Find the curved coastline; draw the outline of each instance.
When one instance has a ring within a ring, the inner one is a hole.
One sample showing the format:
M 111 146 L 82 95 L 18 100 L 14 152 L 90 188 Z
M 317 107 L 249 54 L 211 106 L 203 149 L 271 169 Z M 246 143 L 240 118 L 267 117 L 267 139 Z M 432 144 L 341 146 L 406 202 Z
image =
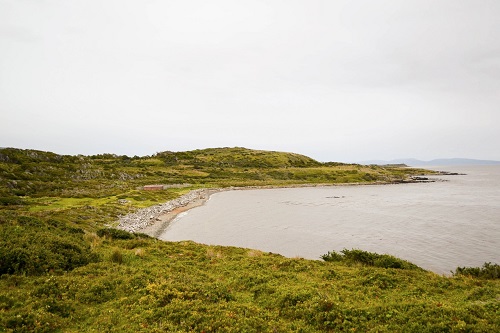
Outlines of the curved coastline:
M 379 182 L 348 183 L 330 184 L 326 183 L 318 184 L 293 184 L 281 186 L 275 185 L 235 187 L 198 189 L 192 190 L 176 199 L 171 200 L 164 203 L 140 209 L 133 213 L 119 217 L 117 228 L 123 230 L 131 232 L 140 232 L 148 235 L 152 237 L 157 238 L 167 229 L 170 224 L 179 214 L 203 205 L 207 202 L 212 194 L 225 191 L 242 190 L 274 189 L 283 188 L 318 187 L 343 186 L 388 185 L 442 181 L 442 179 L 432 179 L 416 177 L 412 177 L 408 180 L 394 182 Z
M 210 194 L 217 192 L 219 190 L 213 189 L 195 189 L 173 200 L 168 201 L 164 203 L 140 209 L 132 213 L 119 217 L 117 229 L 119 229 L 131 232 L 141 232 L 153 237 L 157 237 L 179 213 L 201 205 L 208 200 Z
M 152 237 L 157 238 L 165 231 L 173 220 L 181 213 L 203 205 L 209 199 L 212 194 L 225 191 L 242 190 L 268 189 L 285 188 L 310 187 L 333 186 L 360 185 L 379 185 L 385 183 L 363 183 L 349 184 L 304 184 L 281 186 L 257 186 L 237 187 L 198 189 L 193 190 L 177 198 L 164 203 L 140 209 L 132 213 L 120 216 L 116 228 L 130 232 L 138 232 L 146 234 Z
M 157 238 L 165 231 L 173 220 L 180 214 L 194 208 L 204 205 L 208 201 L 210 197 L 213 193 L 222 191 L 218 189 L 207 189 L 201 193 L 197 190 L 190 191 L 186 196 L 190 196 L 192 199 L 180 205 L 172 205 L 175 207 L 173 209 L 159 213 L 154 219 L 153 223 L 140 230 L 139 231 L 148 235 L 152 237 Z M 177 200 L 172 200 L 171 202 Z

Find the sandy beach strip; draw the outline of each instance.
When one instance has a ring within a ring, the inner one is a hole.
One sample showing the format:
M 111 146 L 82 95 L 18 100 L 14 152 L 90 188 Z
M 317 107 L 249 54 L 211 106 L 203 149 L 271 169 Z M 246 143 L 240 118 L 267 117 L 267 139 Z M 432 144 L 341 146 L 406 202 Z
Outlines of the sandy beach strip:
M 206 201 L 208 201 L 210 195 L 219 191 L 213 190 L 207 190 L 207 192 L 204 196 L 200 196 L 193 200 L 187 203 L 186 205 L 177 207 L 170 211 L 163 213 L 157 217 L 155 223 L 152 224 L 139 231 L 153 237 L 158 238 L 168 227 L 173 220 L 180 214 L 194 208 L 204 205 Z

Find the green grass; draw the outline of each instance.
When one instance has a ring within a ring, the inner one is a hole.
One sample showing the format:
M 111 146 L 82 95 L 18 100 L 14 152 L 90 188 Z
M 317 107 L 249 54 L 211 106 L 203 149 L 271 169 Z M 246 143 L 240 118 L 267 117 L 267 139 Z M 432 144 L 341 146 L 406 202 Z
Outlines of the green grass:
M 168 152 L 146 157 L 129 157 L 106 154 L 94 156 L 65 156 L 30 150 L 0 149 L 0 308 L 0 332 L 493 332 L 500 331 L 500 283 L 497 264 L 487 264 L 480 268 L 458 268 L 455 275 L 447 277 L 423 270 L 402 259 L 355 249 L 328 253 L 317 260 L 284 257 L 251 249 L 202 245 L 191 242 L 164 242 L 143 235 L 105 228 L 115 222 L 118 215 L 180 196 L 192 189 L 206 187 L 389 182 L 405 180 L 410 175 L 426 172 L 414 169 L 369 167 L 336 163 L 320 163 L 302 155 L 231 148 L 175 153 Z M 140 186 L 157 183 L 162 184 L 190 183 L 193 187 L 154 192 L 137 190 Z

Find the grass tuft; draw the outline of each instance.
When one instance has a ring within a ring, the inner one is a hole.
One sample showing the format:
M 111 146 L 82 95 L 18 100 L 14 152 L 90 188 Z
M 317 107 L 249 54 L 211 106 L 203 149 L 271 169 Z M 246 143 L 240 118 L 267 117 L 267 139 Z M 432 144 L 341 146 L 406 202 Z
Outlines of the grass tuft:
M 146 254 L 146 251 L 145 250 L 141 248 L 138 248 L 134 250 L 134 253 L 137 257 L 144 258 Z
M 115 249 L 112 253 L 110 257 L 110 261 L 114 263 L 121 264 L 123 263 L 123 255 L 121 251 L 117 249 Z

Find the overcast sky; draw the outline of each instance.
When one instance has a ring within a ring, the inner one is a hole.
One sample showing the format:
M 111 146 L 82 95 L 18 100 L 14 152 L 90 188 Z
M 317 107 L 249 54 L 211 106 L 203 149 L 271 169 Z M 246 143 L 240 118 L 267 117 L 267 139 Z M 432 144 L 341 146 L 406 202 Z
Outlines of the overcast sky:
M 424 159 L 459 157 L 500 160 L 500 0 L 396 0 L 388 1 L 250 0 L 246 1 L 88 0 L 0 0 L 0 147 L 31 148 L 65 154 L 111 153 L 143 156 L 166 150 L 179 151 L 211 147 L 239 147 L 296 152 L 324 161 L 355 161 L 409 157 Z

